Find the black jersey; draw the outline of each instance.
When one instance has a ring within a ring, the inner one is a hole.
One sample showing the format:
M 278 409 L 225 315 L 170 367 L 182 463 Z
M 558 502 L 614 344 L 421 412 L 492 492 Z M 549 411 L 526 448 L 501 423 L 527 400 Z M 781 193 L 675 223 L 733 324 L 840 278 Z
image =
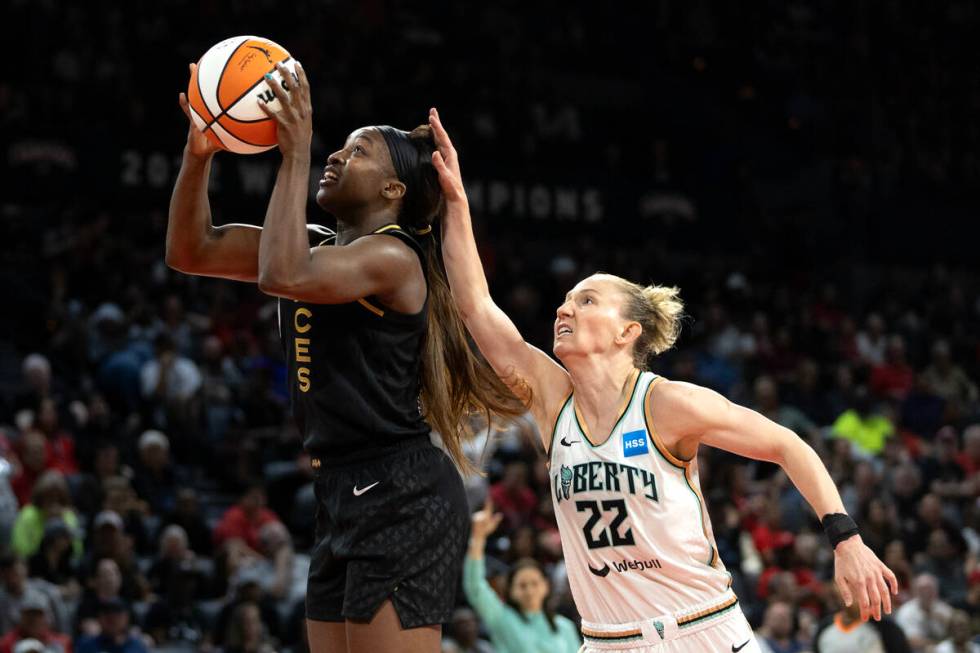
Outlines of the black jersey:
M 286 356 L 292 408 L 307 452 L 325 461 L 366 457 L 409 439 L 427 436 L 430 430 L 421 413 L 420 394 L 422 349 L 427 323 L 428 297 L 419 313 L 412 315 L 399 313 L 384 306 L 375 297 L 366 297 L 347 304 L 319 304 L 279 299 L 279 325 Z M 422 257 L 422 250 L 418 243 L 397 225 L 387 225 L 372 233 L 400 238 Z M 329 246 L 334 237 L 330 236 L 319 244 Z

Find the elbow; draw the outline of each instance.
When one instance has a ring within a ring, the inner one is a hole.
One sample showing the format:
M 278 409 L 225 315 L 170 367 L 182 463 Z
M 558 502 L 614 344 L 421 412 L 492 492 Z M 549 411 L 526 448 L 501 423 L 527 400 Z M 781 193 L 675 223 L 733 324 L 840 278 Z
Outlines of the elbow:
M 266 272 L 260 272 L 257 280 L 257 284 L 260 291 L 266 294 L 275 295 L 280 293 L 284 285 L 277 277 Z
M 168 244 L 166 248 L 165 258 L 165 262 L 168 267 L 176 271 L 184 273 L 190 273 L 193 267 L 188 256 L 177 252 L 175 248 L 172 247 Z
M 476 297 L 453 293 L 453 297 L 455 301 L 456 307 L 462 321 L 468 326 L 475 320 L 479 320 L 483 310 L 486 308 L 485 303 L 480 298 Z
M 291 297 L 292 291 L 296 288 L 297 284 L 280 273 L 274 272 L 267 270 L 260 270 L 257 280 L 258 287 L 260 291 L 266 294 L 282 297 Z
M 787 428 L 780 426 L 782 433 L 771 453 L 770 461 L 785 469 L 788 461 L 800 458 L 799 454 L 803 454 L 809 450 L 813 449 L 794 432 Z

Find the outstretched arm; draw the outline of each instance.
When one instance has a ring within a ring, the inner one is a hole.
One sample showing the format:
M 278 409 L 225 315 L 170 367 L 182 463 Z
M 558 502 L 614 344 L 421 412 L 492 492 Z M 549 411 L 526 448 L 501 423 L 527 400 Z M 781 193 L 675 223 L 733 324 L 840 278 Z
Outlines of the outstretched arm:
M 526 342 L 510 319 L 492 300 L 473 234 L 468 202 L 461 178 L 457 154 L 435 110 L 431 108 L 429 119 L 438 149 L 433 155 L 433 163 L 438 172 L 446 203 L 442 232 L 442 253 L 453 297 L 466 327 L 481 351 L 498 375 L 533 412 L 540 428 L 551 419 L 551 409 L 566 396 L 571 387 L 567 373 L 549 356 Z M 549 437 L 542 427 L 542 438 Z
M 780 465 L 820 518 L 845 511 L 838 491 L 824 465 L 812 448 L 792 432 L 750 409 L 734 404 L 712 390 L 686 383 L 668 382 L 659 384 L 647 399 L 660 436 L 675 455 L 685 461 L 696 455 L 698 443 L 703 443 L 750 458 L 769 461 Z M 835 581 L 846 604 L 850 606 L 855 598 L 859 601 L 862 620 L 871 616 L 880 621 L 882 609 L 887 613 L 891 613 L 891 600 L 889 592 L 897 594 L 897 578 L 864 544 L 859 535 L 853 535 L 835 546 Z
M 186 94 L 180 93 L 179 102 L 189 122 L 188 138 L 181 166 L 170 202 L 166 246 L 166 262 L 171 268 L 189 274 L 219 277 L 254 283 L 257 278 L 259 245 L 261 229 L 253 225 L 233 224 L 216 227 L 212 224 L 207 189 L 213 155 L 218 149 L 196 126 L 191 119 Z M 192 73 L 196 64 L 191 64 Z

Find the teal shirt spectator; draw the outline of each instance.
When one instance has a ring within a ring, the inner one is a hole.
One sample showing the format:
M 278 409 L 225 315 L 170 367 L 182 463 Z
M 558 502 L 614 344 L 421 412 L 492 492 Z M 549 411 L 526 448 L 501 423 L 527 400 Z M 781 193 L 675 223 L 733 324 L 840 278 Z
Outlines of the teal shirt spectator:
M 498 653 L 576 653 L 582 644 L 576 627 L 572 621 L 560 615 L 555 615 L 554 620 L 556 629 L 552 630 L 544 614 L 539 612 L 522 615 L 501 600 L 486 581 L 484 560 L 467 556 L 464 564 L 463 587 L 468 601 L 482 620 Z

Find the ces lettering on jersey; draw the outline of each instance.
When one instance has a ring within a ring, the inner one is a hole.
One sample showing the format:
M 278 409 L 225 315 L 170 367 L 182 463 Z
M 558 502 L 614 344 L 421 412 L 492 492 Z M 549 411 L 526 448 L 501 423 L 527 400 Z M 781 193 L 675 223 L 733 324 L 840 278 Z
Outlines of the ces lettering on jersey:
M 635 456 L 648 453 L 649 451 L 647 434 L 646 430 L 642 429 L 623 433 L 623 453 L 625 457 Z

